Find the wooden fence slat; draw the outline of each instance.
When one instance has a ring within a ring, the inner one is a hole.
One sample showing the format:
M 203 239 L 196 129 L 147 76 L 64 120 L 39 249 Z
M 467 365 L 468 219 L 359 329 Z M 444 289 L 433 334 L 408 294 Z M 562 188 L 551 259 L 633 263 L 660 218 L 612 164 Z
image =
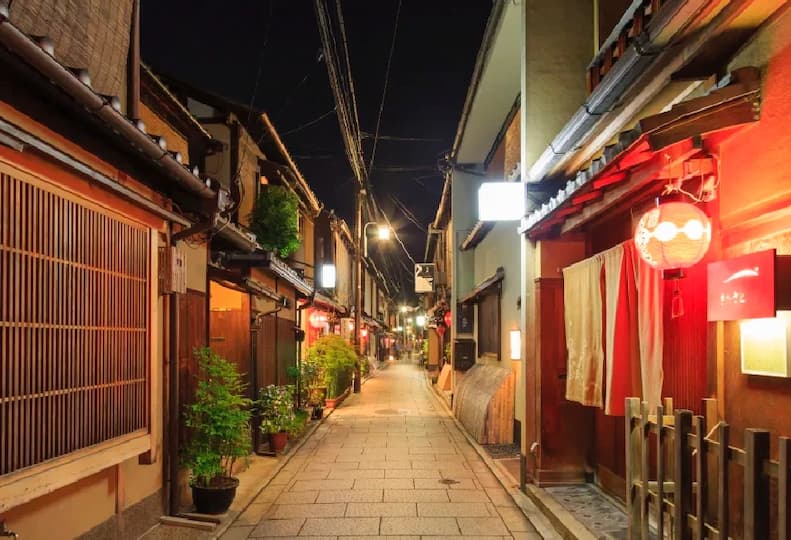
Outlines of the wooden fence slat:
M 686 443 L 692 424 L 692 413 L 687 410 L 680 410 L 675 412 L 674 462 L 674 502 L 673 517 L 675 533 L 673 537 L 677 540 L 691 540 L 692 536 L 691 531 L 688 525 L 687 516 L 690 512 L 691 508 L 692 479 L 691 474 L 691 456 Z
M 639 475 L 638 465 L 639 461 L 636 449 L 640 443 L 640 434 L 635 425 L 635 420 L 639 413 L 641 401 L 637 398 L 627 398 L 625 406 L 625 433 L 626 453 L 625 460 L 626 482 L 626 508 L 628 519 L 628 538 L 633 539 L 637 537 L 640 525 L 640 508 L 635 492 L 635 485 Z
M 640 478 L 641 482 L 640 491 L 640 509 L 641 521 L 640 536 L 641 540 L 649 540 L 649 444 L 648 404 L 642 401 L 640 413 Z
M 778 456 L 779 469 L 778 480 L 778 539 L 788 539 L 791 535 L 791 483 L 789 483 L 789 467 L 791 464 L 791 439 L 786 437 L 780 437 L 779 441 Z
M 744 540 L 764 540 L 769 538 L 769 478 L 763 474 L 763 462 L 770 458 L 770 435 L 768 430 L 746 429 L 745 436 L 744 497 Z
M 697 480 L 696 505 L 696 538 L 700 540 L 705 539 L 708 490 L 708 468 L 706 442 L 706 419 L 702 416 L 695 416 L 695 423 L 697 446 L 696 460 Z
M 663 433 L 664 407 L 660 405 L 656 407 L 657 439 L 657 452 L 656 456 L 657 462 L 657 520 L 657 538 L 661 540 L 664 538 L 664 492 L 665 470 L 665 434 Z

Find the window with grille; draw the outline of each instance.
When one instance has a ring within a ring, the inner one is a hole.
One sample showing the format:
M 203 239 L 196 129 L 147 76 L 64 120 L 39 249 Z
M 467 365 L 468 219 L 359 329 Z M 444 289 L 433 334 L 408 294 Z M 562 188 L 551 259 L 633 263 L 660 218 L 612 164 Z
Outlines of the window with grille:
M 479 355 L 490 354 L 496 355 L 498 360 L 500 359 L 500 292 L 499 285 L 492 290 L 488 292 L 480 298 L 478 306 L 478 317 L 477 322 Z
M 0 167 L 0 477 L 103 443 L 150 430 L 150 345 L 149 337 L 151 241 L 150 229 L 39 180 Z

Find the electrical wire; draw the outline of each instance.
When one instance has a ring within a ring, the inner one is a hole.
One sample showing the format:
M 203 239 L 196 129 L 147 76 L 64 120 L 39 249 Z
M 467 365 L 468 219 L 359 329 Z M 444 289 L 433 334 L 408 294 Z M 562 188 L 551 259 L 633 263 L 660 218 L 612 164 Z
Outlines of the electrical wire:
M 337 107 L 333 107 L 332 109 L 324 113 L 318 117 L 301 125 L 297 127 L 284 132 L 280 133 L 280 137 L 284 137 L 291 134 L 302 130 L 315 124 L 319 122 L 325 118 L 333 114 L 337 111 Z
M 368 177 L 370 178 L 374 164 L 380 129 L 389 80 L 391 65 L 395 47 L 399 20 L 403 0 L 399 0 L 395 17 L 392 39 L 387 61 L 384 82 L 377 121 L 375 130 L 372 151 L 368 171 Z

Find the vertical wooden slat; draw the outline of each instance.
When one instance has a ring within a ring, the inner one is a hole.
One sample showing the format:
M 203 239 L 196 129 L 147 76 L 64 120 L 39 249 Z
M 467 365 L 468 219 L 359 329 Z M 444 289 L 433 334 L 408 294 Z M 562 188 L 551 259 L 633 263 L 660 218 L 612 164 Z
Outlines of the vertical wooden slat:
M 656 407 L 657 429 L 657 451 L 656 455 L 657 463 L 657 514 L 656 518 L 657 528 L 657 539 L 664 539 L 664 492 L 665 470 L 665 452 L 664 413 L 664 407 L 660 405 Z
M 695 423 L 697 450 L 695 464 L 696 462 L 697 481 L 696 504 L 696 538 L 700 540 L 705 539 L 706 525 L 706 516 L 708 492 L 708 468 L 706 442 L 706 419 L 701 416 L 695 416 Z
M 636 426 L 636 418 L 639 414 L 641 404 L 639 398 L 627 398 L 625 405 L 625 442 L 626 454 L 625 458 L 626 484 L 626 507 L 628 522 L 628 538 L 632 540 L 638 537 L 641 529 L 640 524 L 641 514 L 639 502 L 639 498 L 635 492 L 635 484 L 640 475 L 639 467 L 640 461 L 638 451 L 640 443 L 640 434 Z
M 690 512 L 692 487 L 691 466 L 691 458 L 687 443 L 688 435 L 691 431 L 692 413 L 686 410 L 675 411 L 674 462 L 674 480 L 675 486 L 673 519 L 675 532 L 674 537 L 678 540 L 691 540 L 692 536 L 687 520 L 687 516 Z
M 778 451 L 778 539 L 787 539 L 791 537 L 791 484 L 789 481 L 789 468 L 791 465 L 791 439 L 786 437 L 780 437 Z
M 641 519 L 640 536 L 641 540 L 648 540 L 649 536 L 649 441 L 648 402 L 641 402 L 640 419 L 640 477 L 641 483 L 640 492 L 640 513 Z
M 747 429 L 745 433 L 744 493 L 744 540 L 764 540 L 769 538 L 769 479 L 763 472 L 763 462 L 769 459 L 770 445 L 769 430 Z

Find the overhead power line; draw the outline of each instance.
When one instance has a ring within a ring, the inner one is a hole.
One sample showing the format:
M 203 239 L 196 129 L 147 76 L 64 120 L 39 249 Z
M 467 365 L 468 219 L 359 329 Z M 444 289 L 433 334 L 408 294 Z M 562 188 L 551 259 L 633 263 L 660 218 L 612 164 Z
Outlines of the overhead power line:
M 391 65 L 394 52 L 402 2 L 403 1 L 399 0 L 395 17 L 392 39 L 385 72 L 385 76 L 382 94 L 375 132 L 371 156 L 368 171 L 368 176 L 370 177 L 374 164 L 377 145 L 383 112 L 387 91 L 389 80 Z

